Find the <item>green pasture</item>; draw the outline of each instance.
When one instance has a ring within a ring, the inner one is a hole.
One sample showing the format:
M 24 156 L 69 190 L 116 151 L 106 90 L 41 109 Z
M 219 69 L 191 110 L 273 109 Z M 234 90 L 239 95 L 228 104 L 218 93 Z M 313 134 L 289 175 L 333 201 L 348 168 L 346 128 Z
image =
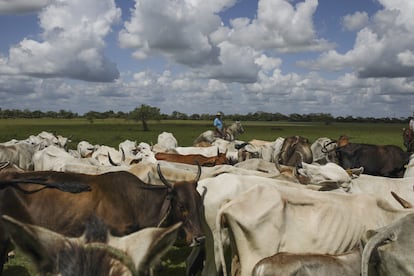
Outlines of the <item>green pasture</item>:
M 75 149 L 79 141 L 85 140 L 93 144 L 100 144 L 117 147 L 120 142 L 126 139 L 156 144 L 158 135 L 164 131 L 171 132 L 176 138 L 180 146 L 191 146 L 194 139 L 201 133 L 212 128 L 212 122 L 187 120 L 177 121 L 149 121 L 149 131 L 143 131 L 141 123 L 136 121 L 120 119 L 96 119 L 92 121 L 85 119 L 0 119 L 0 143 L 12 139 L 24 139 L 31 135 L 35 135 L 43 131 L 54 132 L 63 136 L 70 137 L 72 141 L 68 147 Z M 402 147 L 402 128 L 406 126 L 402 124 L 378 123 L 332 123 L 328 124 L 319 122 L 296 123 L 288 122 L 250 122 L 241 122 L 246 132 L 237 138 L 246 142 L 252 139 L 273 140 L 279 137 L 287 137 L 297 135 L 303 136 L 312 141 L 320 137 L 327 137 L 335 139 L 344 134 L 348 135 L 352 142 L 379 144 L 393 144 Z M 228 126 L 233 122 L 225 121 Z
M 212 122 L 206 121 L 192 121 L 188 120 L 178 121 L 149 121 L 149 131 L 143 131 L 141 123 L 136 121 L 119 119 L 107 119 L 90 121 L 85 119 L 0 119 L 0 143 L 12 139 L 25 139 L 31 135 L 36 135 L 42 131 L 54 132 L 67 137 L 71 137 L 72 142 L 69 144 L 69 148 L 76 149 L 77 142 L 85 140 L 93 144 L 100 144 L 117 147 L 120 142 L 126 139 L 156 144 L 158 135 L 164 131 L 171 132 L 176 138 L 180 146 L 191 146 L 194 139 L 201 133 L 212 128 Z M 298 135 L 308 138 L 311 142 L 320 137 L 327 137 L 335 139 L 344 134 L 348 135 L 353 142 L 376 144 L 393 144 L 403 148 L 402 139 L 402 128 L 406 126 L 402 124 L 358 123 L 302 123 L 280 122 L 241 122 L 246 132 L 240 136 L 239 140 L 248 141 L 252 139 L 259 139 L 272 141 L 279 137 L 286 137 Z M 184 260 L 190 251 L 173 248 L 165 259 L 165 265 L 168 269 L 156 274 L 158 275 L 185 275 L 185 269 Z M 34 275 L 34 271 L 28 260 L 24 258 L 17 252 L 17 256 L 9 261 L 5 266 L 3 276 L 27 276 Z M 225 120 L 226 125 L 233 123 Z

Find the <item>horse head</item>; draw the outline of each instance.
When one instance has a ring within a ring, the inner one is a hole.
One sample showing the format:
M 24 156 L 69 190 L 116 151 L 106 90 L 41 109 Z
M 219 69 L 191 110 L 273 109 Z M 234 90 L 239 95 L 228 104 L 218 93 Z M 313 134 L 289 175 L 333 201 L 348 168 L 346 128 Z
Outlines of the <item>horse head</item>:
M 244 133 L 244 129 L 240 121 L 235 121 L 234 123 L 227 128 L 225 130 L 226 135 L 225 140 L 232 141 L 234 141 L 237 137 L 240 134 Z
M 414 135 L 410 128 L 403 128 L 403 141 L 404 145 L 407 149 L 407 152 L 412 152 L 414 149 Z

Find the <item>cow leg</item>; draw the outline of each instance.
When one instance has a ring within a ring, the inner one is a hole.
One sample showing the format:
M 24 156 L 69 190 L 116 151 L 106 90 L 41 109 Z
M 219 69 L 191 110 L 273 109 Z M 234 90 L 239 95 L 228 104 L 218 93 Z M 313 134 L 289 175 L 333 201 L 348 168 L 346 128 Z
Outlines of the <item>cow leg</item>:
M 203 269 L 204 265 L 205 255 L 205 248 L 204 244 L 199 246 L 193 247 L 191 252 L 186 261 L 186 276 L 192 276 L 199 275 Z
M 11 239 L 3 238 L 2 237 L 0 244 L 1 242 L 0 249 L 0 275 L 4 274 L 3 273 L 4 264 L 7 262 L 7 258 L 8 254 L 13 248 L 12 244 L 10 240 Z M 2 234 L 1 236 L 3 236 Z
M 234 255 L 232 260 L 231 269 L 231 276 L 236 276 L 241 275 L 241 268 L 240 261 L 238 257 L 238 255 Z

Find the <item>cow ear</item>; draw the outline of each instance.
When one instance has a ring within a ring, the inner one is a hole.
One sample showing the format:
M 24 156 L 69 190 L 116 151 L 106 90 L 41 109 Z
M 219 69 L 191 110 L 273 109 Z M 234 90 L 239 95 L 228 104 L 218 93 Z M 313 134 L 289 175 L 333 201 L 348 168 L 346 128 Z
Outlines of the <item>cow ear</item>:
M 149 227 L 123 237 L 110 237 L 108 244 L 127 253 L 127 255 L 131 256 L 136 267 L 139 273 L 148 273 L 148 270 L 154 267 L 159 262 L 161 258 L 170 248 L 176 240 L 179 231 L 182 225 L 182 221 L 169 227 L 161 228 Z
M 23 254 L 33 260 L 40 273 L 53 273 L 58 253 L 65 245 L 68 241 L 68 239 L 61 235 L 45 228 L 23 223 L 3 214 L 2 220 L 15 246 L 19 248 Z

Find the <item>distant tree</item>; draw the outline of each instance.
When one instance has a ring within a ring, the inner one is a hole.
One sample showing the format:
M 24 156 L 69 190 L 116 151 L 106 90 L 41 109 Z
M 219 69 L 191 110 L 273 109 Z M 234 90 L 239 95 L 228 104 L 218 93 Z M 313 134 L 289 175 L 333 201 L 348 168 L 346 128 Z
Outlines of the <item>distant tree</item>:
M 191 115 L 188 117 L 192 120 L 200 120 L 201 116 L 199 114 L 195 113 Z
M 130 118 L 137 121 L 141 121 L 142 122 L 143 130 L 145 131 L 149 131 L 148 125 L 147 122 L 149 119 L 159 120 L 161 116 L 159 108 L 150 106 L 148 105 L 142 104 L 141 106 L 136 108 L 132 111 L 130 113 Z
M 188 119 L 188 115 L 184 113 L 176 111 L 173 111 L 171 115 L 171 118 L 177 120 L 186 120 Z

